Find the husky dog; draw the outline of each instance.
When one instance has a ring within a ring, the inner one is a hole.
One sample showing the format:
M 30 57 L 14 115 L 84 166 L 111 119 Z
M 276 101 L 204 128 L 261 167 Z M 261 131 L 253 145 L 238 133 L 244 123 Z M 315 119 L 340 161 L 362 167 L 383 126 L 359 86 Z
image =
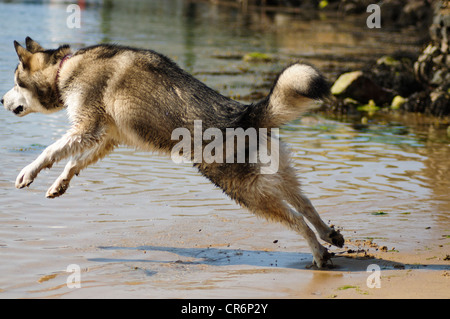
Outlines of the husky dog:
M 51 51 L 44 48 L 27 36 L 26 48 L 13 41 L 20 62 L 15 71 L 15 86 L 3 96 L 2 102 L 6 109 L 21 117 L 33 112 L 52 113 L 66 108 L 72 125 L 68 132 L 53 144 L 47 147 L 37 159 L 23 169 L 18 176 L 15 185 L 19 189 L 30 185 L 42 169 L 51 168 L 54 163 L 69 158 L 64 170 L 47 192 L 46 197 L 53 198 L 61 195 L 68 189 L 71 179 L 83 169 L 104 157 L 118 145 L 123 144 L 142 149 L 170 153 L 176 142 L 170 137 L 175 128 L 186 128 L 193 134 L 195 121 L 201 120 L 203 129 L 218 128 L 224 131 L 228 128 L 276 128 L 296 118 L 310 107 L 313 100 L 319 100 L 329 95 L 329 85 L 321 74 L 312 66 L 300 63 L 292 64 L 281 72 L 267 97 L 254 104 L 244 105 L 221 95 L 181 69 L 170 59 L 153 51 L 108 44 L 92 46 L 73 52 L 67 44 Z M 257 215 L 273 221 L 281 222 L 305 237 L 312 251 L 314 263 L 320 268 L 324 267 L 332 255 L 319 241 L 303 217 L 313 225 L 322 240 L 339 247 L 343 246 L 345 240 L 339 232 L 324 223 L 307 197 L 302 193 L 294 170 L 289 163 L 289 151 L 280 143 L 278 170 L 273 174 L 261 174 L 259 163 L 209 163 L 202 161 L 193 164 L 201 173 L 238 203 Z

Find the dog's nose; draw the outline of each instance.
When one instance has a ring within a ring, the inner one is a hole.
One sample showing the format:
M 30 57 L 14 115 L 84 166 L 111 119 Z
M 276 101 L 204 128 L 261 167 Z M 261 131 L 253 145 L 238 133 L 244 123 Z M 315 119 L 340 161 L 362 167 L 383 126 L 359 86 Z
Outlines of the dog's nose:
M 4 104 L 4 99 L 2 97 L 1 102 L 1 104 Z
M 20 105 L 15 109 L 14 108 L 13 113 L 17 115 L 21 113 L 22 111 L 23 113 L 24 107 L 21 105 Z

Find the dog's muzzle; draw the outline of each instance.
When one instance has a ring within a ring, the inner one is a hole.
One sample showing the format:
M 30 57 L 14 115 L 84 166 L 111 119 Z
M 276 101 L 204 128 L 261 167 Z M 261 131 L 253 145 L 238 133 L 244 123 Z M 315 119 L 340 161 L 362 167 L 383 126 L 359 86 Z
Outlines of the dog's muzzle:
M 15 108 L 11 110 L 10 108 L 4 107 L 11 111 L 16 115 L 17 115 L 21 114 L 24 110 L 24 106 L 22 105 L 20 105 Z M 3 97 L 0 102 L 1 102 L 1 104 L 5 105 L 5 102 Z

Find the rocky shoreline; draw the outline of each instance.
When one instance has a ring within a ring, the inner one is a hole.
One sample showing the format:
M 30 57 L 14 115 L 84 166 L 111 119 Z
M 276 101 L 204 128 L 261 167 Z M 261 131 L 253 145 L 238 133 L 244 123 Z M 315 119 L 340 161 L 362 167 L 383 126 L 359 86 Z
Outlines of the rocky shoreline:
M 399 110 L 422 113 L 439 117 L 446 117 L 450 115 L 450 54 L 449 50 L 450 24 L 450 9 L 448 1 L 438 1 L 432 4 L 435 8 L 435 13 L 430 28 L 430 40 L 428 44 L 418 57 L 400 53 L 390 56 L 384 56 L 363 69 L 341 74 L 332 86 L 332 93 L 335 98 L 325 104 L 325 109 L 341 112 L 351 112 L 355 110 L 373 112 L 383 109 Z M 410 3 L 423 2 L 425 1 L 409 1 Z
M 385 0 L 376 4 L 380 7 L 381 23 L 381 28 L 407 28 L 410 32 L 429 33 L 423 40 L 423 50 L 419 55 L 408 52 L 399 52 L 381 57 L 362 68 L 341 74 L 332 84 L 333 98 L 324 103 L 320 111 L 335 113 L 353 113 L 357 111 L 366 111 L 370 112 L 398 110 L 410 113 L 418 113 L 440 118 L 450 118 L 450 55 L 449 48 L 450 26 L 450 4 L 448 0 Z M 296 12 L 300 10 L 312 10 L 316 12 L 339 12 L 344 15 L 368 15 L 367 7 L 375 2 L 371 0 L 223 0 L 214 2 L 226 3 L 241 6 L 247 10 L 270 10 Z

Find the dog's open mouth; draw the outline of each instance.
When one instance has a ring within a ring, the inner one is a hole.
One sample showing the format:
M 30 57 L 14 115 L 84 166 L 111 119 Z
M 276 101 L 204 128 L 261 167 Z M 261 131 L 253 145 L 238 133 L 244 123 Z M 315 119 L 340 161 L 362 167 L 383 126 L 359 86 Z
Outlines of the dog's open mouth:
M 18 107 L 13 110 L 13 113 L 17 115 L 18 115 L 23 112 L 24 108 L 22 105 L 19 105 Z

